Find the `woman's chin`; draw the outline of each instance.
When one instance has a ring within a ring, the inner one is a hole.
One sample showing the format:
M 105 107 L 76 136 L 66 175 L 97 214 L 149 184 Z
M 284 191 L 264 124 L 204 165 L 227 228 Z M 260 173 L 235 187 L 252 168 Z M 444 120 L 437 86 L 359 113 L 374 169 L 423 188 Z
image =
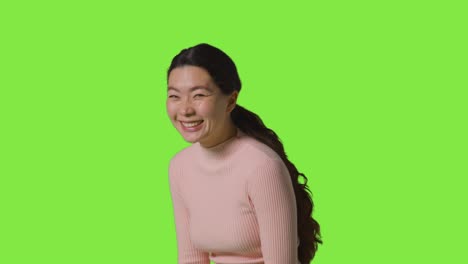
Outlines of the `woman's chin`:
M 196 140 L 186 139 L 184 140 L 188 143 L 192 143 L 193 144 L 199 141 Z
M 190 136 L 190 135 L 188 136 L 184 134 L 182 134 L 183 139 L 187 142 L 189 143 L 193 143 L 192 144 L 197 142 L 199 141 L 199 137 L 197 136 L 193 136 L 195 135 Z

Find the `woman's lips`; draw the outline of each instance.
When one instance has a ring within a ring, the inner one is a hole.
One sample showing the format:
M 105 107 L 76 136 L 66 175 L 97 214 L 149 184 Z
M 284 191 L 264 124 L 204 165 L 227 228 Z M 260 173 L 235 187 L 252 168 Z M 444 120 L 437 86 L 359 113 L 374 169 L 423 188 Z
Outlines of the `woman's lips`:
M 198 120 L 201 121 L 200 124 L 197 125 L 192 127 L 186 127 L 184 124 L 185 122 L 181 121 L 180 122 L 183 129 L 188 132 L 194 132 L 199 130 L 200 128 L 201 130 L 202 124 L 205 122 L 202 120 Z M 192 122 L 187 122 L 188 123 L 194 123 Z

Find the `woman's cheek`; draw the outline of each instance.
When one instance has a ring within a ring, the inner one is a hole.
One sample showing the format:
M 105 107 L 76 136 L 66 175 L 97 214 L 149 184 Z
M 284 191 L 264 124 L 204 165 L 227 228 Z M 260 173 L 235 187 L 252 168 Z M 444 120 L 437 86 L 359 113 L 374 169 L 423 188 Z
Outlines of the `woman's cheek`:
M 204 101 L 206 102 L 199 102 L 198 107 L 199 114 L 204 116 L 209 117 L 211 114 L 212 108 L 210 104 L 211 103 Z
M 166 110 L 168 115 L 171 116 L 174 114 L 174 105 L 172 103 L 168 102 L 166 104 Z

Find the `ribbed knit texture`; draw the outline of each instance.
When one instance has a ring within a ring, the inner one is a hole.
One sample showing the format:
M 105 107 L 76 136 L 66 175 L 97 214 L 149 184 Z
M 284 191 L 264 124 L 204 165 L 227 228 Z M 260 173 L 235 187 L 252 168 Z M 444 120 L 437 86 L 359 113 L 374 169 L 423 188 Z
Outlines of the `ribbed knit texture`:
M 211 148 L 205 148 L 197 142 L 180 151 L 171 159 L 169 167 L 169 179 L 176 231 L 179 264 L 210 264 L 210 260 L 218 264 L 300 264 L 298 260 L 298 250 L 299 240 L 297 232 L 297 216 L 296 201 L 289 173 L 281 158 L 269 147 L 237 129 L 237 135 Z
M 261 264 L 300 264 L 297 257 L 299 242 L 297 231 L 297 217 L 296 200 L 288 170 L 279 156 L 269 147 L 237 129 L 237 135 L 211 148 L 206 148 L 196 143 L 180 151 L 171 159 L 169 167 L 169 179 L 176 231 L 178 258 L 178 264 L 210 264 L 210 259 L 217 264 Z

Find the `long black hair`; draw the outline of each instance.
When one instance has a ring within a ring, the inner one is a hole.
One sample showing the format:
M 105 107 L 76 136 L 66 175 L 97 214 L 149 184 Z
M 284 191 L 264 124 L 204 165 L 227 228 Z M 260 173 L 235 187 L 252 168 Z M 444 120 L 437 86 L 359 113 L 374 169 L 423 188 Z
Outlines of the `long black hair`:
M 300 243 L 298 250 L 298 257 L 300 262 L 304 264 L 309 263 L 313 259 L 318 248 L 318 243 L 322 244 L 319 224 L 312 216 L 314 205 L 311 196 L 312 195 L 307 185 L 307 177 L 298 171 L 294 164 L 289 161 L 285 152 L 282 142 L 274 131 L 265 126 L 263 122 L 259 116 L 237 104 L 230 114 L 233 122 L 241 131 L 267 145 L 275 151 L 282 159 L 288 169 L 292 182 L 296 198 L 298 228 L 298 232 Z M 241 88 L 241 82 L 235 64 L 229 56 L 219 49 L 208 44 L 203 43 L 183 50 L 174 57 L 167 72 L 167 79 L 171 71 L 175 68 L 187 65 L 197 66 L 205 69 L 211 76 L 224 95 L 230 95 L 234 90 L 240 92 Z M 303 184 L 299 182 L 299 175 L 305 179 Z

